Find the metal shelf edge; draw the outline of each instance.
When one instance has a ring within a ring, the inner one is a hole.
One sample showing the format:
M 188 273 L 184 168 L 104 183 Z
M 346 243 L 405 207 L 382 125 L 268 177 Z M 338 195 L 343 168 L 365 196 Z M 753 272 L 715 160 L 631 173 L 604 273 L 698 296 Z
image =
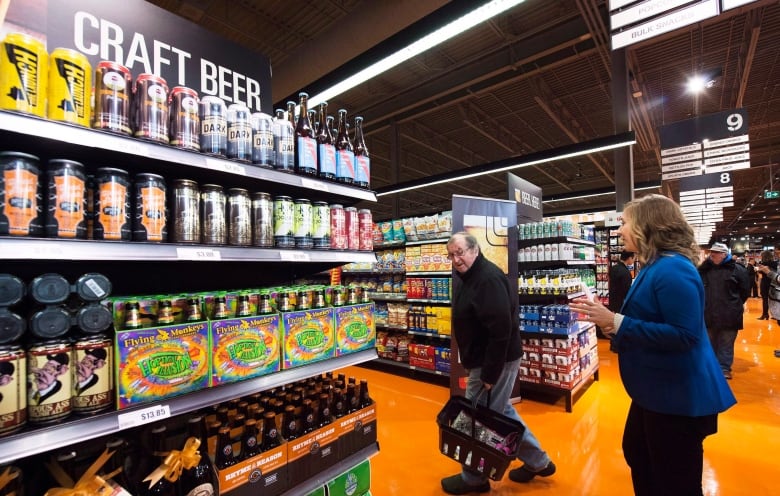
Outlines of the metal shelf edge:
M 376 359 L 378 354 L 374 348 L 326 360 L 248 380 L 206 389 L 193 393 L 144 404 L 133 408 L 109 412 L 92 417 L 74 418 L 63 425 L 55 425 L 13 435 L 0 439 L 0 465 L 9 462 L 61 447 L 119 432 L 118 415 L 160 404 L 169 405 L 171 416 L 184 414 L 227 400 L 279 386 L 318 374 Z

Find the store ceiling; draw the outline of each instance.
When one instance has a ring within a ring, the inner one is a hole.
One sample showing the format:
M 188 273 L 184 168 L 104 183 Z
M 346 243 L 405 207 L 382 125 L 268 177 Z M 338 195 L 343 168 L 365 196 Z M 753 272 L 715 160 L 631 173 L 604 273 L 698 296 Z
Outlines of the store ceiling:
M 351 115 L 364 115 L 371 161 L 373 189 L 613 134 L 609 25 L 606 0 L 527 0 L 506 13 L 432 49 L 330 101 L 330 111 L 346 107 Z M 763 190 L 780 188 L 780 114 L 780 1 L 760 0 L 698 24 L 629 47 L 626 52 L 631 78 L 630 117 L 639 142 L 633 146 L 634 184 L 659 183 L 661 178 L 658 128 L 666 124 L 744 106 L 749 116 L 751 168 L 734 173 L 735 207 L 726 209 L 716 235 L 780 235 L 780 200 L 763 200 Z M 400 30 L 391 42 L 414 36 L 420 25 L 402 30 L 447 3 L 444 9 L 457 9 L 475 2 L 430 0 L 384 2 L 373 0 L 232 0 L 155 0 L 151 1 L 220 35 L 269 57 L 273 70 L 273 100 L 277 108 L 300 90 L 314 92 L 346 76 L 349 67 L 368 57 L 362 54 Z M 544 199 L 614 188 L 614 161 L 612 151 L 516 170 L 517 175 L 543 188 Z M 506 173 L 502 173 L 383 197 L 369 205 L 376 220 L 419 215 L 450 209 L 452 194 L 507 198 Z M 544 203 L 544 215 L 615 209 L 614 194 Z M 723 75 L 696 102 L 683 88 L 689 74 L 720 68 Z M 679 180 L 663 183 L 657 190 L 676 199 Z M 400 157 L 392 148 L 397 139 Z

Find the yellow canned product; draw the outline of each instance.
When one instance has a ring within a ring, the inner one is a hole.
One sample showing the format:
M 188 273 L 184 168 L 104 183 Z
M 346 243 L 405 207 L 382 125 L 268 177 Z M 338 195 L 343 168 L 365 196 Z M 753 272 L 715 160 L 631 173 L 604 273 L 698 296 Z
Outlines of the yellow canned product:
M 10 33 L 3 40 L 0 50 L 0 108 L 34 114 L 44 118 L 46 114 L 46 90 L 48 75 L 48 55 L 42 42 L 30 36 L 20 33 Z
M 55 48 L 49 57 L 48 88 L 48 117 L 53 120 L 62 121 L 89 127 L 91 114 L 90 100 L 92 84 L 92 71 L 91 66 L 86 56 L 75 50 L 64 48 Z

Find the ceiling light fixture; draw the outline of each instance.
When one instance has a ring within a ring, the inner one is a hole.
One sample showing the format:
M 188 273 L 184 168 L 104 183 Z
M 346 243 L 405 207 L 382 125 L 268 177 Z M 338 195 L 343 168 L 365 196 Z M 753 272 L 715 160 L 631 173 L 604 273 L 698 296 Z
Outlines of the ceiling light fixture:
M 493 0 L 460 17 L 405 47 L 317 94 L 308 99 L 309 108 L 331 99 L 433 47 L 446 41 L 489 19 L 498 15 L 523 2 L 525 0 Z
M 548 199 L 543 199 L 543 203 L 552 203 L 556 202 L 580 199 L 591 198 L 600 196 L 615 195 L 614 186 L 610 191 L 587 193 L 577 195 L 560 197 L 555 197 Z M 637 185 L 634 189 L 634 191 L 640 191 L 656 189 L 661 187 L 660 181 L 655 183 L 644 185 Z
M 443 173 L 386 187 L 377 188 L 376 193 L 377 197 L 389 195 L 445 183 L 532 166 L 594 153 L 632 145 L 636 143 L 636 139 L 634 131 L 623 133 L 607 137 L 598 138 L 588 141 L 564 146 L 553 149 L 510 158 L 498 161 Z

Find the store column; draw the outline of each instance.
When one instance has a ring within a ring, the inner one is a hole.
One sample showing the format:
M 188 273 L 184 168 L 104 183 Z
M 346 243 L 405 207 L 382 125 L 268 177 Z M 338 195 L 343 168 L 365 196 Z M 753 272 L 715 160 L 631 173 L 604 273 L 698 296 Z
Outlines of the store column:
M 630 95 L 626 54 L 625 48 L 611 51 L 612 78 L 611 86 L 614 132 L 616 134 L 627 132 L 631 130 L 629 101 Z M 621 212 L 626 202 L 633 200 L 633 167 L 632 146 L 616 148 L 613 152 L 615 171 L 616 211 Z

